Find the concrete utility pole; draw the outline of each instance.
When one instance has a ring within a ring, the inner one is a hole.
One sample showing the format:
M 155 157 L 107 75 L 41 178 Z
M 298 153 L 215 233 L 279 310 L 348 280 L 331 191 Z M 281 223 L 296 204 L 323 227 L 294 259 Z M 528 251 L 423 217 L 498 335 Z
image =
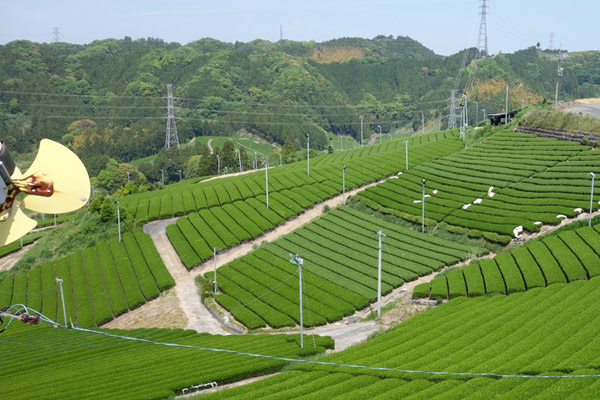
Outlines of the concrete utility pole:
M 310 136 L 307 132 L 306 137 L 307 135 L 307 176 L 311 175 L 310 174 Z
M 558 106 L 558 97 L 559 81 L 561 76 L 562 78 L 564 69 L 560 64 L 562 60 L 562 53 L 559 49 L 559 53 L 557 63 L 557 79 L 556 84 L 555 97 L 554 108 L 556 109 Z
M 381 277 L 382 255 L 382 237 L 383 237 L 387 236 L 381 231 L 377 232 L 377 233 L 379 237 L 378 256 L 378 290 L 377 299 L 378 297 L 377 304 L 377 316 L 379 317 L 381 314 Z
M 463 94 L 464 100 L 465 101 L 464 106 L 464 110 L 465 114 L 464 119 L 464 124 L 465 128 L 468 127 L 469 123 L 468 122 L 468 98 L 466 94 Z
M 342 183 L 343 187 L 343 205 L 346 205 L 345 187 L 345 173 L 346 165 L 343 165 L 342 172 L 343 170 L 343 181 Z
M 168 113 L 167 122 L 166 133 L 165 148 L 168 149 L 175 144 L 179 150 L 179 144 L 176 125 L 176 120 L 174 114 L 174 110 L 172 88 L 172 84 L 167 84 L 167 109 Z
M 213 294 L 217 295 L 217 276 L 216 259 L 216 255 L 217 247 L 213 247 L 213 267 L 214 271 L 213 290 Z
M 297 255 L 290 254 L 293 258 L 289 261 L 293 264 L 298 264 L 299 280 L 299 294 L 300 316 L 300 338 L 301 348 L 303 348 L 303 311 L 302 302 L 303 298 L 302 291 L 302 270 L 303 260 L 300 256 L 296 254 Z
M 507 83 L 506 90 L 506 96 L 505 113 L 505 124 L 507 124 L 509 123 L 508 118 L 508 114 L 509 96 L 509 86 Z
M 269 208 L 269 193 L 268 174 L 268 170 L 269 164 L 267 161 L 263 161 L 263 163 L 265 166 L 265 170 L 266 188 L 266 206 L 268 210 Z
M 220 177 L 220 155 L 217 154 L 216 157 L 217 157 L 218 165 L 218 174 Z
M 408 169 L 408 140 L 405 139 L 404 141 L 405 149 L 405 164 L 406 162 L 405 171 L 409 170 Z
M 422 116 L 422 133 L 424 136 L 425 132 L 424 119 L 424 114 L 425 113 L 421 112 Z
M 364 144 L 363 127 L 363 117 L 364 116 L 360 115 L 360 119 L 361 123 L 360 127 L 361 129 L 361 146 L 362 148 Z
M 422 233 L 424 233 L 424 227 L 425 209 L 425 186 L 426 180 L 424 179 L 422 179 Z
M 117 209 L 118 230 L 118 241 L 121 242 L 121 231 L 120 214 L 120 205 L 119 201 L 116 201 Z
M 164 186 L 164 171 L 163 169 L 159 170 L 161 171 L 161 185 Z
M 591 227 L 592 214 L 593 210 L 593 202 L 594 186 L 595 174 L 592 172 L 590 172 L 590 176 L 592 177 L 591 187 L 590 204 L 589 221 L 588 226 Z
M 55 280 L 59 285 L 61 297 L 63 313 L 64 317 L 64 326 L 68 328 L 67 321 L 67 317 L 64 298 L 63 284 L 62 286 L 63 281 L 62 279 L 56 278 L 55 279 Z

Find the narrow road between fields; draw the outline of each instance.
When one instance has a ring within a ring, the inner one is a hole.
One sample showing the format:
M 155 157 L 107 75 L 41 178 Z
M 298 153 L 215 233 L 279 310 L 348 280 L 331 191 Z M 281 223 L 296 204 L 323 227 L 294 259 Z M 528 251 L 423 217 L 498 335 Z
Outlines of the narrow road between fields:
M 317 204 L 312 207 L 307 209 L 301 214 L 286 221 L 272 230 L 252 240 L 230 248 L 217 254 L 217 260 L 216 264 L 217 268 L 253 251 L 255 247 L 259 246 L 264 242 L 270 242 L 290 233 L 324 214 L 325 205 L 332 209 L 343 204 L 343 195 L 341 194 L 325 201 Z M 213 258 L 211 258 L 193 269 L 192 274 L 196 276 L 213 270 L 214 266 Z M 387 178 L 380 180 L 346 192 L 346 198 L 355 195 L 359 192 L 369 187 L 374 186 L 382 182 Z
M 175 290 L 181 308 L 187 319 L 187 328 L 202 332 L 217 334 L 224 334 L 228 333 L 217 320 L 213 317 L 202 303 L 194 279 L 198 275 L 213 270 L 213 260 L 209 259 L 191 271 L 187 271 L 169 240 L 166 234 L 166 227 L 171 224 L 176 223 L 177 217 L 166 220 L 153 221 L 143 226 L 144 232 L 150 235 L 166 266 L 176 283 Z M 326 205 L 333 208 L 343 203 L 343 195 L 338 195 L 314 206 L 303 213 L 285 222 L 274 229 L 246 243 L 231 248 L 222 252 L 217 255 L 217 268 L 235 259 L 253 251 L 255 247 L 266 241 L 272 241 L 287 234 L 321 216 Z M 364 340 L 370 334 L 379 329 L 374 322 L 373 324 L 333 324 L 310 331 L 316 334 L 327 334 L 322 332 L 331 332 L 336 343 L 336 349 L 341 347 L 345 348 Z M 382 182 L 381 180 L 347 192 L 346 197 L 353 195 L 366 188 Z
M 176 218 L 166 220 L 162 220 L 155 223 L 148 224 L 144 227 L 144 231 L 150 235 L 169 272 L 175 281 L 175 292 L 179 300 L 180 306 L 186 317 L 187 321 L 186 329 L 192 329 L 198 332 L 206 332 L 212 334 L 218 334 L 225 335 L 230 334 L 221 325 L 210 313 L 202 303 L 201 298 L 194 280 L 194 276 L 185 268 L 175 250 L 172 246 L 166 234 L 166 226 L 175 222 Z

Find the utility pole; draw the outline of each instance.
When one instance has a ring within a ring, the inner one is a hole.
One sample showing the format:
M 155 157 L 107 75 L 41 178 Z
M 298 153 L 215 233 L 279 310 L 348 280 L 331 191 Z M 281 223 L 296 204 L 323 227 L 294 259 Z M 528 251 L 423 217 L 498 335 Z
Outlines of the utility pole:
M 64 317 L 64 326 L 68 328 L 67 321 L 67 317 L 64 299 L 63 284 L 62 286 L 63 280 L 56 277 L 55 280 L 59 285 L 61 297 L 63 313 Z
M 342 167 L 343 173 L 343 183 L 342 181 L 343 187 L 343 205 L 346 205 L 345 187 L 345 173 L 346 165 L 343 165 L 343 169 Z
M 465 128 L 468 127 L 469 123 L 468 122 L 468 98 L 466 94 L 463 94 L 464 100 L 464 113 L 465 111 L 464 120 L 464 124 Z
M 280 24 L 280 42 L 284 41 L 283 40 L 283 31 L 282 24 Z
M 119 201 L 116 201 L 117 209 L 118 230 L 118 241 L 121 242 L 121 231 L 120 214 L 120 205 Z
M 560 66 L 562 59 L 562 53 L 559 49 L 559 52 L 557 62 L 557 77 L 556 86 L 555 97 L 554 108 L 556 109 L 558 106 L 558 97 L 559 81 L 561 76 L 562 78 L 564 68 Z
M 172 91 L 172 84 L 167 84 L 167 115 L 168 113 L 167 122 L 166 133 L 165 148 L 168 149 L 175 144 L 179 150 L 179 144 L 177 132 L 176 121 L 174 114 L 173 96 Z
M 268 174 L 268 170 L 269 164 L 267 161 L 263 161 L 263 162 L 265 166 L 265 170 L 266 188 L 266 206 L 268 210 L 269 208 L 269 193 Z
M 258 169 L 257 164 L 257 153 L 255 150 L 254 155 L 254 168 L 255 170 Z
M 479 119 L 479 104 L 476 100 L 476 124 L 475 122 L 476 126 L 478 124 L 480 120 Z
M 590 172 L 590 175 L 592 179 L 591 186 L 590 206 L 589 219 L 588 226 L 591 227 L 592 214 L 593 210 L 593 202 L 594 186 L 595 174 L 592 172 Z
M 405 149 L 405 171 L 409 170 L 408 169 L 408 140 L 405 139 L 404 141 Z
M 508 118 L 508 114 L 509 96 L 509 86 L 507 83 L 506 90 L 506 95 L 505 112 L 505 124 L 507 124 L 509 123 Z
M 378 125 L 380 138 L 380 145 L 382 142 L 382 129 L 381 125 Z
M 302 290 L 302 270 L 303 260 L 297 253 L 295 256 L 291 254 L 289 255 L 293 257 L 290 261 L 290 263 L 298 265 L 299 279 L 299 289 L 300 321 L 300 338 L 301 348 L 303 348 L 303 316 L 302 297 L 303 299 Z
M 422 133 L 424 136 L 425 132 L 424 119 L 424 114 L 425 113 L 421 112 L 422 116 Z
M 360 119 L 361 123 L 360 128 L 361 128 L 360 132 L 361 130 L 361 146 L 362 148 L 364 144 L 363 127 L 363 117 L 364 116 L 360 115 Z
M 218 165 L 218 176 L 220 176 L 220 155 L 218 154 L 215 156 L 217 157 Z
M 378 256 L 378 278 L 377 311 L 378 318 L 381 314 L 381 277 L 382 255 L 382 237 L 383 237 L 387 236 L 381 231 L 377 232 L 377 233 L 379 237 Z
M 213 292 L 216 296 L 217 292 L 217 276 L 216 259 L 216 255 L 217 247 L 213 247 L 213 265 L 214 273 L 213 288 Z
M 424 227 L 425 209 L 425 188 L 426 180 L 424 179 L 422 179 L 422 233 L 424 233 Z
M 307 176 L 311 175 L 310 174 L 310 136 L 307 132 L 306 137 L 307 135 Z
M 550 32 L 549 49 L 549 50 L 553 50 L 554 48 L 554 40 L 555 34 L 553 31 L 551 34 Z

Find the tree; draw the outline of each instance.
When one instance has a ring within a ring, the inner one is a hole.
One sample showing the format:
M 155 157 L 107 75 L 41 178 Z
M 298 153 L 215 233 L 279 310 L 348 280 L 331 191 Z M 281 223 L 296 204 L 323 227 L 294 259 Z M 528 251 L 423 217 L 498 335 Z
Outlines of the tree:
M 296 151 L 296 149 L 292 142 L 291 138 L 288 136 L 285 140 L 282 150 L 282 154 L 285 156 L 288 156 L 292 154 Z
M 105 198 L 104 202 L 102 204 L 100 212 L 100 216 L 102 221 L 105 222 L 112 220 L 116 215 L 116 205 L 112 199 L 110 198 Z

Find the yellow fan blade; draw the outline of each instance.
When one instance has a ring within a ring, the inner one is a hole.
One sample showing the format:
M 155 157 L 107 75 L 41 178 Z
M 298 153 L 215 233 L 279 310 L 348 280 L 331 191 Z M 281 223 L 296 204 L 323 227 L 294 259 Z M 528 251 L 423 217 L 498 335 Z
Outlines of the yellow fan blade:
M 15 205 L 11 208 L 12 211 L 8 218 L 0 223 L 0 246 L 10 243 L 20 238 L 32 230 L 37 225 L 36 221 L 27 217 L 19 207 Z
M 90 183 L 89 176 L 85 167 L 79 158 L 70 150 L 64 146 L 48 139 L 43 139 L 40 143 L 40 148 L 35 160 L 24 176 L 26 177 L 38 172 L 44 172 L 48 178 L 54 182 L 54 194 L 49 197 L 30 195 L 25 196 L 22 204 L 26 208 L 33 211 L 50 214 L 70 212 L 80 208 L 86 204 L 90 195 Z
M 13 179 L 18 179 L 22 178 L 22 174 L 20 170 L 16 165 L 15 168 L 11 177 Z

